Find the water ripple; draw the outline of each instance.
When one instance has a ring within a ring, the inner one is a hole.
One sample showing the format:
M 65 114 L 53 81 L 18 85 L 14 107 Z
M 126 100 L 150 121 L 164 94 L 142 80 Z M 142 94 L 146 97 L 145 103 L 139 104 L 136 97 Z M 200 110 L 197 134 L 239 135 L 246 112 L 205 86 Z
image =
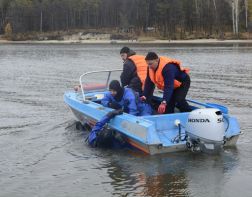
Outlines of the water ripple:
M 100 69 L 116 69 L 121 68 L 122 62 L 119 56 L 121 45 L 68 45 L 0 45 L 0 112 L 1 116 L 0 127 L 0 185 L 1 189 L 0 196 L 135 196 L 239 196 L 242 190 L 242 196 L 250 196 L 251 164 L 252 132 L 251 118 L 252 98 L 252 46 L 241 47 L 237 45 L 222 46 L 160 45 L 138 45 L 130 46 L 140 54 L 145 54 L 149 51 L 156 51 L 159 55 L 164 55 L 181 60 L 183 65 L 191 67 L 191 86 L 188 97 L 205 102 L 209 102 L 221 104 L 228 106 L 231 114 L 238 118 L 241 125 L 241 130 L 244 134 L 239 139 L 237 149 L 226 149 L 219 155 L 212 156 L 199 154 L 185 153 L 168 154 L 153 156 L 148 156 L 128 150 L 114 150 L 94 149 L 85 144 L 85 139 L 88 135 L 88 131 L 80 131 L 75 128 L 75 120 L 63 101 L 63 93 L 68 89 L 72 89 L 73 85 L 78 83 L 78 78 L 83 72 Z

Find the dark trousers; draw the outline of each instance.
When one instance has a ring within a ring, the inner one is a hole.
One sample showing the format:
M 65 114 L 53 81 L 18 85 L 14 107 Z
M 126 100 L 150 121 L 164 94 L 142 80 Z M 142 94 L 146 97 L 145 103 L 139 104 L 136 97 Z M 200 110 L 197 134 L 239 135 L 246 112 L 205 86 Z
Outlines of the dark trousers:
M 190 86 L 190 78 L 188 74 L 183 81 L 180 87 L 175 89 L 172 96 L 170 100 L 167 104 L 166 110 L 165 112 L 166 114 L 173 113 L 174 113 L 174 111 L 175 105 L 180 111 L 181 112 L 190 112 L 191 110 L 189 105 L 185 99 Z

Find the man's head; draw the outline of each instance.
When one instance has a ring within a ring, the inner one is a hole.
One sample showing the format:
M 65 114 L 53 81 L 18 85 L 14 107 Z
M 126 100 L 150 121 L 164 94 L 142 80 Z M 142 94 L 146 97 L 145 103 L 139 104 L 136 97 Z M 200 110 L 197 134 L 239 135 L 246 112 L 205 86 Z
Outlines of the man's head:
M 123 61 L 125 61 L 127 59 L 128 55 L 130 52 L 130 48 L 126 47 L 123 47 L 120 51 L 120 55 Z
M 115 97 L 119 94 L 121 94 L 123 88 L 121 86 L 119 81 L 117 80 L 112 80 L 109 85 L 109 90 L 112 96 Z
M 154 52 L 150 52 L 146 55 L 145 59 L 147 64 L 150 69 L 156 70 L 157 66 L 158 68 L 159 59 L 158 55 Z
M 136 55 L 136 52 L 127 47 L 123 47 L 120 51 L 120 55 L 123 61 L 125 62 L 127 59 L 129 57 L 133 55 Z

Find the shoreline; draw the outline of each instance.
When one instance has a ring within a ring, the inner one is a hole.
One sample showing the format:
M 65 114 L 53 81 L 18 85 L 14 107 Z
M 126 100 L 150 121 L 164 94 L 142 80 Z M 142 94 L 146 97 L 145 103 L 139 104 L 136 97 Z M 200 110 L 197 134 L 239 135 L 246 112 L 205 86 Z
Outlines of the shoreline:
M 44 40 L 42 41 L 36 40 L 16 41 L 0 40 L 0 44 L 252 44 L 252 40 L 228 40 L 208 39 L 197 39 L 193 40 L 144 40 Z

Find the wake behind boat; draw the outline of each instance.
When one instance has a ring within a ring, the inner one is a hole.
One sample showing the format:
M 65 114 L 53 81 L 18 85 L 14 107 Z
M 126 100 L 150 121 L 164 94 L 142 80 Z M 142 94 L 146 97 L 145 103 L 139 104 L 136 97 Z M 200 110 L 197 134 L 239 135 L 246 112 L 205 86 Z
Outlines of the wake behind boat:
M 240 129 L 237 119 L 229 115 L 228 109 L 224 106 L 213 103 L 204 103 L 193 100 L 188 100 L 192 111 L 184 113 L 177 112 L 172 114 L 168 114 L 143 116 L 135 116 L 130 114 L 124 113 L 113 118 L 108 124 L 108 128 L 112 129 L 121 134 L 127 143 L 136 148 L 146 153 L 151 155 L 170 152 L 190 150 L 193 151 L 219 151 L 224 146 L 234 146 L 240 134 Z M 84 73 L 79 79 L 80 83 L 81 91 L 67 91 L 64 95 L 64 100 L 75 116 L 77 120 L 84 124 L 94 125 L 98 121 L 112 109 L 101 105 L 101 100 L 108 89 L 109 82 L 113 79 L 118 79 L 121 70 L 104 70 Z M 160 103 L 162 98 L 156 93 L 151 102 L 154 108 Z

